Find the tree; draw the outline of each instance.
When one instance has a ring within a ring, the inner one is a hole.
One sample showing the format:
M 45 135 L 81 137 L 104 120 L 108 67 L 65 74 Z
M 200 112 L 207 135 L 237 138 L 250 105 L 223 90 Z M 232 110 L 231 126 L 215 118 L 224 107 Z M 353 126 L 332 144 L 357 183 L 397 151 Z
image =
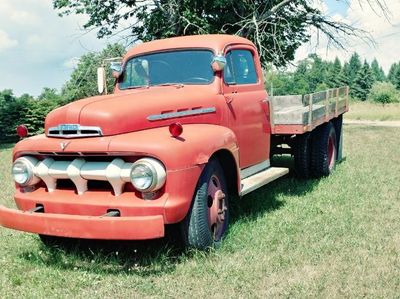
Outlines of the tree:
M 120 57 L 124 55 L 125 51 L 124 47 L 119 44 L 112 44 L 114 45 L 109 45 L 99 53 L 90 53 L 83 55 L 80 59 L 76 68 L 72 73 L 70 78 L 63 87 L 61 95 L 65 103 L 91 96 L 98 95 L 97 86 L 97 68 L 102 65 L 104 59 L 109 58 Z M 107 80 L 108 91 L 113 86 L 115 79 L 112 77 L 110 68 L 105 68 L 108 69 Z
M 60 102 L 61 100 L 61 96 L 58 92 L 57 89 L 53 88 L 44 87 L 41 93 L 38 97 L 38 100 L 49 100 L 57 102 Z
M 349 61 L 349 74 L 348 78 L 350 86 L 352 86 L 355 79 L 357 75 L 361 68 L 361 61 L 359 56 L 357 52 L 353 53 Z
M 393 76 L 393 83 L 398 90 L 400 90 L 400 65 L 398 65 L 395 72 Z
M 86 30 L 97 29 L 99 38 L 119 33 L 129 37 L 133 41 L 137 40 L 146 41 L 168 37 L 194 34 L 217 33 L 235 34 L 246 37 L 253 41 L 256 45 L 264 63 L 271 62 L 278 66 L 285 65 L 288 61 L 293 60 L 296 49 L 302 44 L 310 39 L 310 29 L 315 28 L 326 35 L 337 46 L 343 46 L 339 36 L 365 36 L 365 32 L 343 22 L 336 21 L 316 7 L 312 0 L 256 0 L 248 1 L 226 0 L 206 0 L 202 1 L 190 0 L 110 0 L 99 6 L 98 1 L 76 0 L 53 0 L 54 8 L 59 11 L 61 16 L 72 14 L 79 14 L 88 15 L 88 20 L 84 26 Z
M 327 63 L 323 61 L 322 60 L 322 59 L 315 54 L 311 54 L 310 56 L 309 54 L 310 65 L 311 63 L 310 69 L 307 75 L 307 80 L 310 88 L 310 92 L 314 92 L 316 90 L 317 86 L 321 84 L 326 82 L 327 70 Z
M 4 102 L 8 103 L 8 102 L 16 100 L 12 90 L 10 89 L 6 89 L 2 91 L 0 91 L 0 104 L 1 102 L 5 103 Z
M 395 85 L 396 84 L 395 81 L 395 75 L 397 71 L 398 67 L 399 69 L 399 64 L 395 63 L 393 63 L 390 68 L 388 74 L 388 78 L 387 76 L 388 81 Z
M 328 87 L 333 88 L 339 87 L 342 85 L 340 75 L 342 70 L 341 63 L 338 57 L 336 57 L 333 63 L 329 65 L 327 73 L 327 83 Z
M 338 76 L 338 86 L 349 86 L 349 81 L 348 76 L 349 70 L 349 66 L 348 62 L 345 62 Z
M 385 75 L 382 68 L 380 67 L 378 62 L 376 58 L 375 57 L 371 64 L 371 70 L 373 75 L 374 81 L 378 81 L 382 82 L 385 81 Z
M 351 90 L 351 96 L 357 99 L 363 100 L 363 101 L 367 99 L 367 96 L 370 90 L 373 83 L 373 76 L 370 68 L 366 60 L 364 63 L 362 67 L 357 74 L 355 79 L 353 83 L 353 86 Z

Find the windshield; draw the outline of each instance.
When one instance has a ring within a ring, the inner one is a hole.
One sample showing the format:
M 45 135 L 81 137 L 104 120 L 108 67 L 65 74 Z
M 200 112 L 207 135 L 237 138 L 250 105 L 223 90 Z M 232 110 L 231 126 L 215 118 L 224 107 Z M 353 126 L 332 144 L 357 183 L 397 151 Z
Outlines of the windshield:
M 120 78 L 119 83 L 119 89 L 125 89 L 133 88 L 145 86 L 168 84 L 210 84 L 214 78 L 214 74 L 211 65 L 213 54 L 210 50 L 181 50 L 183 51 L 164 52 L 138 56 L 131 59 L 125 65 L 123 74 Z

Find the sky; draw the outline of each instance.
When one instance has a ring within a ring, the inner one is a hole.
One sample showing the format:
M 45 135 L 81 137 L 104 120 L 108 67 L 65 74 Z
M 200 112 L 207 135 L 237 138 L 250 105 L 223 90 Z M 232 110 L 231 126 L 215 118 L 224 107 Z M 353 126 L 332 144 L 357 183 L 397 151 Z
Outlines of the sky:
M 86 17 L 73 15 L 61 18 L 53 8 L 51 0 L 0 0 L 0 90 L 11 88 L 17 96 L 26 93 L 37 96 L 45 86 L 60 89 L 68 79 L 78 58 L 89 51 L 98 51 L 114 40 L 103 39 L 97 40 L 95 30 L 85 34 L 81 29 Z M 311 31 L 312 37 L 311 41 L 299 48 L 296 54 L 296 61 L 305 58 L 311 53 L 316 53 L 324 59 L 332 60 L 337 56 L 342 60 L 348 60 L 351 54 L 356 51 L 364 58 L 370 61 L 376 57 L 386 72 L 392 63 L 400 60 L 398 52 L 400 48 L 400 0 L 385 0 L 389 13 L 388 17 L 383 16 L 376 7 L 370 7 L 365 0 L 353 0 L 343 1 L 329 0 L 323 1 L 315 0 L 317 6 L 336 20 L 342 21 L 368 31 L 377 43 L 373 45 L 354 39 L 349 39 L 346 45 L 347 51 L 328 46 L 328 41 L 315 31 Z

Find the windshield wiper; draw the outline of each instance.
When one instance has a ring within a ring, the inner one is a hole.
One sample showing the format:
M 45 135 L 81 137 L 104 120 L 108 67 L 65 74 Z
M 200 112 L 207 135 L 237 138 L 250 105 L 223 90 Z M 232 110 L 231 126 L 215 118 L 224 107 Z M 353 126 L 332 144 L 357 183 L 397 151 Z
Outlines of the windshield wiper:
M 182 83 L 173 83 L 165 82 L 167 83 L 153 84 L 149 85 L 152 86 L 175 86 L 179 88 L 185 87 L 184 86 L 184 84 Z

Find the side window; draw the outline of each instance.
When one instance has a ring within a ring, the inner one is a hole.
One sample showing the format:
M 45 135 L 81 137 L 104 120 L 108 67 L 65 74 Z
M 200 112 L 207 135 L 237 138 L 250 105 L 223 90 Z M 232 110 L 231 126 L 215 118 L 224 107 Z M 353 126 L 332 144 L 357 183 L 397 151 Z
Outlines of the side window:
M 226 54 L 227 64 L 224 70 L 224 79 L 225 83 L 230 84 L 255 84 L 258 80 L 253 57 L 251 52 L 247 50 L 232 50 Z

